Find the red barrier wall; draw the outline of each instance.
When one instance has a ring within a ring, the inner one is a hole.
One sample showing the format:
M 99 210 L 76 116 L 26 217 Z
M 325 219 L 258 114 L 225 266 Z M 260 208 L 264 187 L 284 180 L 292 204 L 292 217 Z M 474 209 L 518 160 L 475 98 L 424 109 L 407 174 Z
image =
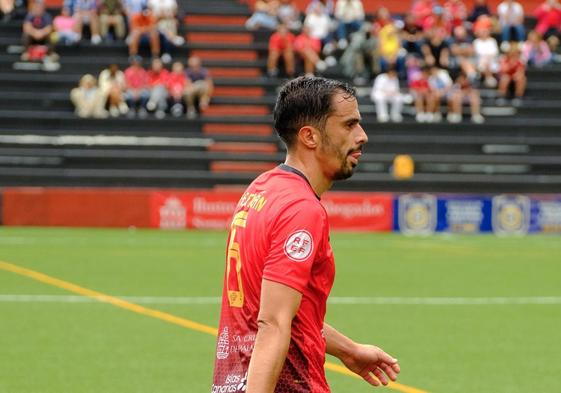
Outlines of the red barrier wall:
M 226 229 L 229 225 L 232 214 L 242 193 L 242 190 L 177 190 L 69 188 L 11 188 L 3 190 L 3 204 L 2 208 L 4 225 L 17 226 L 115 227 L 147 227 L 171 229 Z M 391 231 L 393 215 L 392 194 L 337 192 L 330 192 L 323 195 L 322 202 L 329 214 L 331 228 L 336 230 Z

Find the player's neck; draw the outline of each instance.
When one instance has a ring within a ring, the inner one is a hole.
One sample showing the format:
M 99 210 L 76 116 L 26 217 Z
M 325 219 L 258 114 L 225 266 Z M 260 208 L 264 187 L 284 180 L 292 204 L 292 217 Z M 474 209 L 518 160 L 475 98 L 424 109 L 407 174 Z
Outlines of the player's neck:
M 326 177 L 316 161 L 307 162 L 296 157 L 290 154 L 288 154 L 285 161 L 285 164 L 300 171 L 307 179 L 316 195 L 319 197 L 325 192 L 331 188 L 333 181 L 326 178 Z

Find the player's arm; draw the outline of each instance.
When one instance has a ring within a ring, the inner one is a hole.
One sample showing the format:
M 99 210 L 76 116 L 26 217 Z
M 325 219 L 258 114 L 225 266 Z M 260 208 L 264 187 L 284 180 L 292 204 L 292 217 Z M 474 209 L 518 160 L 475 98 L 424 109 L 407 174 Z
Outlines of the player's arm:
M 367 382 L 374 386 L 384 385 L 388 385 L 388 379 L 395 381 L 400 370 L 397 360 L 376 346 L 361 344 L 355 342 L 324 322 L 324 334 L 326 342 L 326 352 L 340 359 L 347 368 L 360 376 Z
M 302 297 L 301 293 L 290 287 L 267 279 L 263 279 L 261 292 L 260 309 L 258 316 L 258 329 L 255 344 L 249 366 L 248 377 L 247 393 L 273 393 L 287 354 L 290 342 L 292 321 L 298 310 Z

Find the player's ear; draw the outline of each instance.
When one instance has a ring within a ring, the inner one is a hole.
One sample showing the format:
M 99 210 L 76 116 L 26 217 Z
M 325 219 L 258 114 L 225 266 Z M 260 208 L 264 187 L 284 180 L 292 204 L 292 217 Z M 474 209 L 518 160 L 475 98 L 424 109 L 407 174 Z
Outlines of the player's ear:
M 298 132 L 297 137 L 301 144 L 305 146 L 310 149 L 315 149 L 318 145 L 320 137 L 318 130 L 313 127 L 309 126 L 303 126 Z

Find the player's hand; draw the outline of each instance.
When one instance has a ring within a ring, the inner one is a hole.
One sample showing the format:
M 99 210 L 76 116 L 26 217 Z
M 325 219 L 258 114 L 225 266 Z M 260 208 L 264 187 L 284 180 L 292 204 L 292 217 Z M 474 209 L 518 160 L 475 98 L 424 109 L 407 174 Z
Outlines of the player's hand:
M 350 356 L 342 360 L 346 367 L 360 376 L 367 382 L 374 386 L 384 385 L 388 385 L 389 380 L 394 381 L 397 379 L 397 375 L 400 371 L 400 367 L 397 360 L 379 348 L 371 345 L 357 344 L 355 349 Z

